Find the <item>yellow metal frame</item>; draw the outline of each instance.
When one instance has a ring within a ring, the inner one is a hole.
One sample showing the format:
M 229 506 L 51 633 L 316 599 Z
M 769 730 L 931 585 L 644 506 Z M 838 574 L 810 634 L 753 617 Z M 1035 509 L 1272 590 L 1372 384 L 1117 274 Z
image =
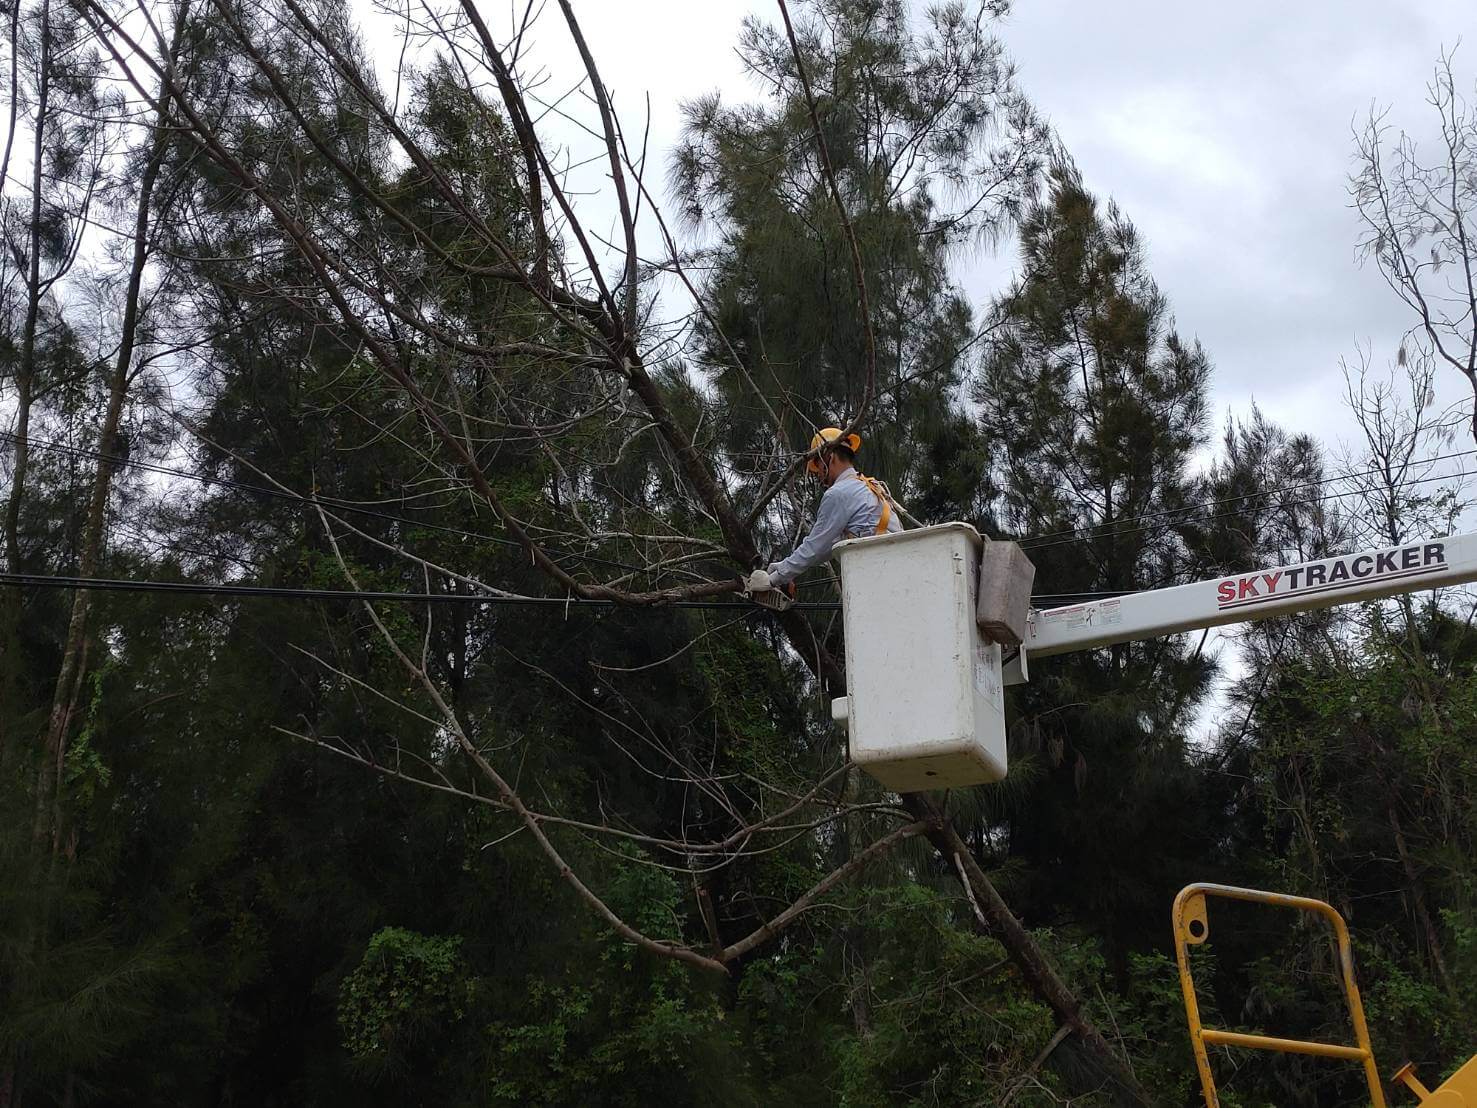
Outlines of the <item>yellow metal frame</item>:
M 1415 1077 L 1412 1064 L 1408 1062 L 1397 1071 L 1392 1080 L 1403 1082 L 1417 1097 L 1422 1105 L 1426 1105 L 1430 1108 L 1471 1108 L 1477 1104 L 1477 1057 L 1470 1059 L 1434 1091 L 1429 1089 Z
M 1352 953 L 1348 932 L 1343 918 L 1331 905 L 1319 900 L 1224 885 L 1197 883 L 1183 888 L 1174 901 L 1172 916 L 1177 960 L 1194 1055 L 1207 1108 L 1218 1108 L 1219 1102 L 1205 1044 L 1232 1046 L 1303 1054 L 1361 1062 L 1374 1108 L 1387 1108 L 1374 1057 L 1354 973 Z M 1342 984 L 1354 1032 L 1355 1046 L 1278 1038 L 1202 1027 L 1189 961 L 1189 946 L 1203 944 L 1210 936 L 1206 901 L 1209 896 L 1295 909 L 1321 916 L 1332 926 L 1337 942 Z

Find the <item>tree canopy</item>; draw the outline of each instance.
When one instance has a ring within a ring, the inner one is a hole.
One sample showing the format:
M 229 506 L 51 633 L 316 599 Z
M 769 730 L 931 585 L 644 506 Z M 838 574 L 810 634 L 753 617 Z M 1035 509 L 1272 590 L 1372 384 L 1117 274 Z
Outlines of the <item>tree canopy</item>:
M 1450 1069 L 1473 1049 L 1459 1002 L 1476 976 L 1469 615 L 1442 595 L 1263 624 L 1224 650 L 1192 634 L 1045 660 L 1009 697 L 1011 774 L 998 784 L 935 794 L 889 794 L 852 764 L 827 703 L 847 686 L 836 573 L 817 566 L 782 613 L 743 601 L 740 577 L 802 536 L 816 505 L 802 467 L 817 425 L 858 429 L 865 470 L 887 481 L 914 526 L 963 519 L 1033 558 L 1038 605 L 1157 587 L 1347 549 L 1352 540 L 1455 519 L 1459 492 L 1408 492 L 1444 432 L 1367 378 L 1349 384 L 1370 439 L 1346 486 L 1314 441 L 1255 416 L 1212 434 L 1212 353 L 1179 327 L 1130 215 L 1085 180 L 1017 81 L 998 4 L 809 0 L 749 18 L 737 46 L 759 92 L 741 104 L 696 88 L 664 174 L 613 103 L 570 2 L 520 26 L 489 25 L 471 0 L 402 15 L 394 85 L 343 0 L 23 0 L 8 9 L 11 137 L 0 168 L 0 396 L 4 569 L 0 585 L 0 1108 L 98 1103 L 1093 1105 L 1194 1103 L 1199 1096 L 1171 950 L 1169 902 L 1191 880 L 1252 884 L 1329 899 L 1350 919 L 1378 1057 Z M 1205 1010 L 1229 1027 L 1342 1041 L 1347 1027 L 1323 935 L 1240 915 L 1196 959 Z M 583 193 L 549 122 L 530 36 L 561 36 L 581 59 L 584 125 L 605 183 L 604 208 Z M 1359 1073 L 1270 1055 L 1225 1074 L 1225 1104 L 1360 1104 Z M 962 264 L 981 247 L 1014 251 L 1016 276 L 981 304 L 963 291 Z

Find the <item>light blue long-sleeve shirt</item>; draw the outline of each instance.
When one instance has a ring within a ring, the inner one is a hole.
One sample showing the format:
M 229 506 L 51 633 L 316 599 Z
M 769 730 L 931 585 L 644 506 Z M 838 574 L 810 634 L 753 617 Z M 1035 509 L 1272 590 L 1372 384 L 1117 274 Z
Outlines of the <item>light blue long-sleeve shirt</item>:
M 829 558 L 834 546 L 843 538 L 867 536 L 876 533 L 882 510 L 882 503 L 854 469 L 848 468 L 825 491 L 821 499 L 813 527 L 803 542 L 786 558 L 767 567 L 772 583 L 777 586 L 787 584 L 811 567 Z M 887 531 L 894 532 L 903 528 L 895 508 L 890 514 Z

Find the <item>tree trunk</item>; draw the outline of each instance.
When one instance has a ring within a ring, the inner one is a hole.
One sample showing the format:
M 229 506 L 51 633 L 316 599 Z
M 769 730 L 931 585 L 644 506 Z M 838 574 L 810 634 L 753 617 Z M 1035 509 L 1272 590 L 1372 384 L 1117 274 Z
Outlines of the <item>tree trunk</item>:
M 94 576 L 100 559 L 112 478 L 117 432 L 133 373 L 132 368 L 141 313 L 140 304 L 144 273 L 149 260 L 148 241 L 152 198 L 167 148 L 167 113 L 170 100 L 167 88 L 161 88 L 150 151 L 140 179 L 133 230 L 133 248 L 126 292 L 120 340 L 109 384 L 108 402 L 98 440 L 99 457 L 83 532 L 77 573 L 83 578 Z M 60 789 L 70 728 L 84 675 L 85 645 L 91 593 L 80 589 L 74 595 L 64 649 L 47 724 L 42 762 L 38 770 L 35 835 L 38 844 L 48 840 L 53 856 L 60 845 Z M 170 58 L 178 54 L 185 20 L 182 6 L 176 21 Z
M 1428 909 L 1423 886 L 1407 848 L 1406 840 L 1397 813 L 1391 805 L 1387 810 L 1388 818 L 1404 873 L 1417 921 L 1421 928 L 1435 969 L 1448 996 L 1455 997 L 1456 991 L 1448 971 L 1440 938 Z
M 874 1035 L 871 1006 L 871 984 L 864 953 L 857 951 L 853 953 L 848 943 L 847 949 L 848 954 L 843 963 L 849 963 L 847 973 L 849 985 L 849 1002 L 857 1035 L 864 1041 L 870 1041 Z
M 34 391 L 35 352 L 38 323 L 43 290 L 40 272 L 42 199 L 44 186 L 44 140 L 51 85 L 51 41 L 48 0 L 43 0 L 41 11 L 41 51 L 38 75 L 36 121 L 34 138 L 26 285 L 27 301 L 17 376 L 17 410 L 15 428 L 15 461 L 10 494 L 6 505 L 4 535 L 7 565 L 11 572 L 20 572 L 19 512 L 29 465 L 29 424 Z
M 41 46 L 37 72 L 37 93 L 31 183 L 31 201 L 25 265 L 26 310 L 16 371 L 17 403 L 13 434 L 15 457 L 10 490 L 3 515 L 3 542 L 7 569 L 14 573 L 22 570 L 19 537 L 19 518 L 29 464 L 29 427 L 34 394 L 36 342 L 43 288 L 40 271 L 42 198 L 44 182 L 44 143 L 51 88 L 52 69 L 49 0 L 44 0 L 40 10 Z M 0 621 L 7 660 L 4 666 L 5 696 L 13 703 L 19 699 L 21 660 L 18 656 L 22 618 L 21 590 L 11 588 L 0 602 Z M 8 1047 L 0 1058 L 0 1107 L 9 1108 L 20 1103 L 19 1087 L 23 1077 L 17 1047 Z M 11 741 L 7 730 L 6 741 L 0 748 L 0 765 L 4 764 Z
M 1087 1051 L 1118 1087 L 1120 1101 L 1144 1106 L 1153 1102 L 1133 1073 L 1082 1012 L 1082 1003 L 1055 971 L 1043 951 L 1010 910 L 953 825 L 925 794 L 904 794 L 903 803 L 914 816 L 928 822 L 927 836 L 951 871 L 958 875 L 973 908 L 980 930 L 1001 942 L 1033 992 L 1081 1042 Z

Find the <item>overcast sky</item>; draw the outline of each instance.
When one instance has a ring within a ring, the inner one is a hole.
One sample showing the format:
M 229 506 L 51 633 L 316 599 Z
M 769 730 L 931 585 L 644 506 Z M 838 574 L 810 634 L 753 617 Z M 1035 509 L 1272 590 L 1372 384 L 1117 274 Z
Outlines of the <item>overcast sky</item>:
M 1143 233 L 1152 272 L 1168 296 L 1182 332 L 1200 338 L 1215 364 L 1214 399 L 1219 423 L 1228 409 L 1244 415 L 1254 398 L 1274 419 L 1332 442 L 1350 435 L 1337 362 L 1368 343 L 1378 364 L 1388 362 L 1410 320 L 1374 270 L 1356 264 L 1357 226 L 1345 188 L 1351 165 L 1351 125 L 1376 104 L 1395 106 L 1390 119 L 1417 132 L 1429 126 L 1424 89 L 1440 49 L 1467 38 L 1456 65 L 1469 94 L 1477 74 L 1477 5 L 1468 0 L 1321 0 L 1229 5 L 1163 0 L 1021 0 L 997 30 L 1019 66 L 1022 86 L 1059 132 L 1095 193 L 1116 200 Z M 750 10 L 774 19 L 774 5 L 754 0 L 576 0 L 576 11 L 629 131 L 651 100 L 651 155 L 662 167 L 680 129 L 680 101 L 716 88 L 738 100 L 756 96 L 732 50 L 742 18 Z M 538 32 L 538 57 L 549 67 L 548 91 L 564 91 L 579 75 L 554 4 L 549 3 Z M 978 308 L 1007 281 L 1014 259 L 1008 246 L 997 256 L 964 260 L 960 277 Z M 1460 398 L 1459 381 L 1447 379 L 1443 399 Z
M 1128 0 L 1105 4 L 1060 0 L 1029 0 L 1019 4 L 1000 32 L 1019 63 L 1024 87 L 1053 122 L 1093 188 L 1116 198 L 1147 239 L 1151 269 L 1170 300 L 1182 330 L 1199 336 L 1214 361 L 1216 407 L 1244 412 L 1253 396 L 1275 419 L 1328 440 L 1348 433 L 1349 419 L 1338 405 L 1340 356 L 1353 357 L 1356 342 L 1371 344 L 1376 362 L 1387 363 L 1410 319 L 1373 268 L 1360 268 L 1354 253 L 1359 230 L 1346 193 L 1352 153 L 1351 126 L 1375 104 L 1395 106 L 1390 120 L 1424 133 L 1432 116 L 1422 99 L 1439 51 L 1467 38 L 1456 65 L 1469 93 L 1477 73 L 1477 4 L 1452 0 L 1358 0 L 1220 5 Z M 1460 397 L 1459 381 L 1451 379 L 1446 395 Z
M 1023 87 L 1053 123 L 1093 189 L 1116 200 L 1145 236 L 1151 272 L 1169 298 L 1182 333 L 1198 336 L 1215 364 L 1212 393 L 1219 425 L 1228 411 L 1244 418 L 1253 401 L 1283 426 L 1312 433 L 1330 447 L 1354 443 L 1358 431 L 1343 403 L 1340 357 L 1355 359 L 1362 343 L 1376 366 L 1387 366 L 1412 319 L 1373 267 L 1360 267 L 1354 251 L 1360 228 L 1347 199 L 1354 125 L 1375 106 L 1392 107 L 1390 122 L 1423 136 L 1431 124 L 1424 90 L 1440 51 L 1466 39 L 1455 66 L 1469 93 L 1477 76 L 1477 6 L 1467 0 L 1295 0 L 1280 4 L 1206 4 L 1135 0 L 1091 4 L 1072 0 L 1023 0 L 999 32 L 1018 62 Z M 1221 689 L 1202 709 L 1198 732 L 1214 731 L 1226 688 L 1245 669 L 1218 631 L 1211 649 L 1223 662 Z M 1008 275 L 1009 257 L 976 267 L 970 285 L 979 299 Z M 1466 389 L 1454 372 L 1441 377 L 1442 403 L 1461 401 Z

